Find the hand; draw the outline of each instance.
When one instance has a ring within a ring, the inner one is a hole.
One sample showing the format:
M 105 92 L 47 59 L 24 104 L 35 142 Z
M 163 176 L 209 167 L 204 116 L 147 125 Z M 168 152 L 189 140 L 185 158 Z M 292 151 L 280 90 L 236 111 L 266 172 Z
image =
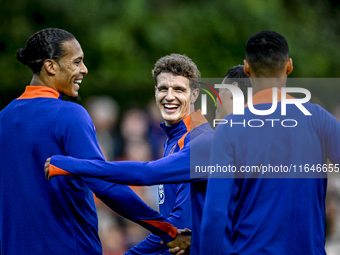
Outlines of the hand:
M 169 248 L 169 253 L 178 255 L 185 254 L 189 254 L 190 250 L 191 236 L 191 230 L 187 228 L 183 229 L 178 230 L 178 233 L 175 239 L 174 240 L 167 243 L 166 243 Z
M 44 168 L 45 175 L 46 179 L 50 180 L 51 178 L 49 173 L 49 169 L 51 158 L 48 158 L 45 163 Z

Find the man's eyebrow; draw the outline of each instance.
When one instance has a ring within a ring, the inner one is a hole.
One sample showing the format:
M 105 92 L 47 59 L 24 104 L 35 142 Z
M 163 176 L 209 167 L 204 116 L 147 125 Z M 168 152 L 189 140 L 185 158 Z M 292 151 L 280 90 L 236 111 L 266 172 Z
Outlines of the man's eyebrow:
M 167 90 L 170 86 L 172 89 L 177 89 L 186 90 L 187 88 L 186 86 L 182 85 L 176 85 L 172 86 L 162 85 L 163 84 L 159 85 L 158 84 L 157 89 L 161 89 L 166 88 Z
M 84 57 L 80 56 L 74 59 L 75 60 L 83 60 L 83 58 Z
M 175 89 L 187 89 L 187 86 L 182 84 L 177 84 L 172 87 Z

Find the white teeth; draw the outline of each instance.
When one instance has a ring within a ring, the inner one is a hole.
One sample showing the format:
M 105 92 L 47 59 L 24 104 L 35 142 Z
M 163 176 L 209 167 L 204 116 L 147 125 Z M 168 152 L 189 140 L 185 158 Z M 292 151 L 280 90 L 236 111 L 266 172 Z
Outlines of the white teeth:
M 171 108 L 176 108 L 179 106 L 177 105 L 169 105 L 165 104 L 164 106 L 167 108 L 173 109 Z
M 77 83 L 79 84 L 83 81 L 81 80 L 75 80 L 74 83 Z

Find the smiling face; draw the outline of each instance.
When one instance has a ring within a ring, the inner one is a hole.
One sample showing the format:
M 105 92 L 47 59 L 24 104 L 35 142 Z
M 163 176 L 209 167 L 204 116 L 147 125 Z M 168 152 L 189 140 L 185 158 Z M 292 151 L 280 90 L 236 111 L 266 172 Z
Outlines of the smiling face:
M 67 54 L 58 61 L 57 69 L 55 74 L 54 87 L 59 93 L 64 94 L 70 97 L 77 97 L 78 95 L 79 85 L 82 81 L 84 73 L 86 75 L 88 71 L 83 61 L 84 55 L 80 45 L 77 40 L 73 39 L 75 40 L 65 41 L 63 44 L 64 49 Z
M 189 79 L 183 76 L 179 75 L 174 75 L 171 73 L 165 72 L 161 72 L 157 77 L 157 85 L 155 89 L 155 93 L 156 103 L 164 120 L 166 125 L 169 126 L 174 124 L 182 120 L 194 111 L 193 103 L 194 103 L 198 95 L 198 88 L 191 92 L 189 83 Z

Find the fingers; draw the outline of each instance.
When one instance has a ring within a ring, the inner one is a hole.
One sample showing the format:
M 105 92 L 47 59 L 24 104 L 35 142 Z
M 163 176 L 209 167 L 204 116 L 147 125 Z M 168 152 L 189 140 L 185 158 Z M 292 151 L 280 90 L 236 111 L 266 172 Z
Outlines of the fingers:
M 191 230 L 187 228 L 183 229 L 180 229 L 179 232 L 183 235 L 191 235 Z
M 175 248 L 171 248 L 167 251 L 171 254 L 175 254 L 180 251 L 180 248 L 178 247 L 173 247 Z
M 48 158 L 45 163 L 44 168 L 45 176 L 47 180 L 50 180 L 51 178 L 49 173 L 49 169 L 50 163 L 51 158 Z
M 190 250 L 191 239 L 191 235 L 189 234 L 182 234 L 181 231 L 183 230 L 180 230 L 174 240 L 170 241 L 171 242 L 166 243 L 169 248 L 173 249 L 178 247 L 182 250 L 189 252 Z M 174 252 L 179 251 L 179 250 L 175 249 Z M 181 254 L 185 254 L 185 252 L 183 253 L 178 253 Z M 187 230 L 186 233 L 188 232 Z
M 181 250 L 180 247 L 173 247 L 175 248 L 171 248 L 167 251 L 171 254 L 180 255 L 185 254 L 185 250 Z M 161 241 L 161 244 L 165 244 L 165 242 L 163 241 Z
M 185 254 L 185 250 L 180 250 L 180 248 L 178 247 L 174 247 L 176 248 L 172 248 L 168 250 L 170 254 L 181 255 L 181 254 Z

